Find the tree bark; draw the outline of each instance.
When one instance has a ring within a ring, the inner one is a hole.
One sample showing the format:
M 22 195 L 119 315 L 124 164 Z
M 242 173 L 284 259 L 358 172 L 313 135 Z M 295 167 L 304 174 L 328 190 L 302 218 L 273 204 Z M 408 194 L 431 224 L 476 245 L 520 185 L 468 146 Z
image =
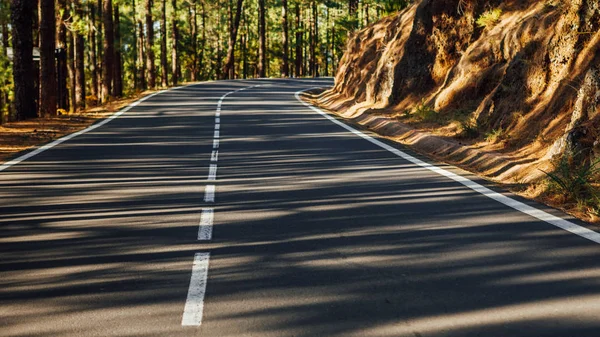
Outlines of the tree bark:
M 118 2 L 114 7 L 114 32 L 115 48 L 114 67 L 113 90 L 113 96 L 118 97 L 123 97 L 123 64 L 121 55 L 122 51 L 121 49 L 122 47 L 120 25 L 120 12 Z
M 228 48 L 227 57 L 224 69 L 224 76 L 229 79 L 235 79 L 235 46 L 240 22 L 243 3 L 243 0 L 237 0 L 235 18 L 231 24 L 231 30 L 228 43 Z M 230 19 L 233 17 L 230 15 Z M 259 1 L 265 1 L 261 0 Z
M 2 22 L 1 26 L 2 38 L 2 54 L 6 59 L 7 53 L 9 47 L 8 26 L 8 22 Z M 0 125 L 4 123 L 4 113 L 5 107 L 10 105 L 9 101 L 8 90 L 0 90 Z M 6 78 L 5 87 L 9 87 L 8 86 L 10 82 Z
M 242 68 L 242 74 L 243 79 L 247 79 L 249 70 L 248 63 L 248 39 L 249 25 L 245 11 L 241 14 L 243 15 L 244 29 L 244 33 L 241 38 L 242 56 L 243 61 Z
M 319 49 L 318 49 L 320 45 L 319 40 L 319 25 L 318 10 L 317 3 L 315 0 L 313 3 L 313 29 L 314 27 L 312 45 L 313 43 L 313 70 L 312 77 L 319 77 L 319 64 L 318 60 L 319 56 Z
M 114 67 L 114 38 L 113 15 L 112 0 L 103 0 L 103 13 L 104 39 L 103 47 L 104 51 L 102 73 L 102 102 L 106 102 L 112 98 L 112 87 Z
M 35 2 L 27 0 L 12 0 L 11 5 L 11 19 L 13 43 L 13 66 L 14 102 L 17 120 L 23 120 L 36 117 L 36 110 L 35 101 L 31 98 L 36 96 L 34 82 L 34 67 L 32 51 L 33 49 L 33 39 L 32 28 L 35 6 Z
M 97 42 L 96 38 L 97 34 L 96 19 L 96 7 L 94 3 L 90 2 L 89 7 L 90 5 L 90 25 L 89 36 L 90 42 L 89 47 L 90 57 L 89 68 L 91 72 L 91 82 L 90 93 L 95 98 L 97 104 L 98 92 L 98 86 L 97 61 Z
M 168 87 L 168 74 L 167 51 L 167 29 L 166 6 L 166 0 L 161 0 L 161 14 L 160 31 L 161 45 L 160 43 L 161 53 L 160 59 L 161 67 L 161 81 L 162 87 Z
M 205 6 L 204 2 L 201 2 L 202 14 L 201 13 L 202 23 L 202 35 L 201 39 L 202 43 L 200 50 L 200 54 L 198 58 L 198 64 L 200 69 L 203 69 L 202 65 L 204 61 L 204 54 L 206 46 L 206 13 Z M 202 78 L 205 79 L 204 70 L 202 73 Z
M 55 45 L 56 25 L 55 5 L 54 0 L 39 0 L 39 23 L 40 45 L 40 70 L 39 79 L 40 89 L 39 108 L 40 116 L 51 116 L 56 115 L 57 99 L 57 89 L 56 72 L 55 53 L 56 43 Z
M 178 85 L 178 80 L 180 73 L 179 63 L 178 56 L 178 40 L 179 36 L 176 15 L 173 15 L 171 19 L 171 27 L 172 49 L 171 56 L 172 76 L 171 81 L 174 86 Z M 177 13 L 177 5 L 176 0 L 171 0 L 172 9 L 174 13 Z
M 68 76 L 69 76 L 67 65 L 67 29 L 64 22 L 68 19 L 68 12 L 66 6 L 66 0 L 57 0 L 57 11 L 58 17 L 57 21 L 56 46 L 62 50 L 60 59 L 57 68 L 58 80 L 57 85 L 58 93 L 57 97 L 58 103 L 58 107 L 70 111 L 69 92 L 67 85 Z
M 313 0 L 310 7 L 311 11 L 308 13 L 311 13 L 309 21 L 309 30 L 308 34 L 309 40 L 309 70 L 310 76 L 315 77 L 316 59 L 316 37 L 315 33 L 316 19 L 316 2 Z
M 259 21 L 259 51 L 258 72 L 258 76 L 262 78 L 262 77 L 266 77 L 267 70 L 266 57 L 266 24 L 265 15 L 266 17 L 265 10 L 266 12 L 265 4 L 265 0 L 258 0 L 259 8 L 258 7 Z
M 74 112 L 77 107 L 76 104 L 76 94 L 75 90 L 76 86 L 75 61 L 75 43 L 73 33 L 69 31 L 67 34 L 67 57 L 66 61 L 67 65 L 69 90 L 70 112 Z
M 303 35 L 301 31 L 301 11 L 300 6 L 297 2 L 295 9 L 296 15 L 296 48 L 295 71 L 296 77 L 302 77 L 302 60 L 303 56 L 302 49 L 302 37 Z
M 101 102 L 102 88 L 102 82 L 103 84 L 102 76 L 103 72 L 104 52 L 103 48 L 104 44 L 103 31 L 103 0 L 97 0 L 97 14 L 96 16 L 98 20 L 96 32 L 96 38 L 97 42 L 96 49 L 96 56 L 97 60 L 96 65 L 96 70 L 98 90 L 98 102 Z
M 289 40 L 288 21 L 288 5 L 287 0 L 282 0 L 282 41 L 283 45 L 282 58 L 282 77 L 289 77 L 289 60 L 288 62 L 289 45 L 288 38 Z
M 144 90 L 147 88 L 146 77 L 146 71 L 145 54 L 144 50 L 145 42 L 145 37 L 143 24 L 140 19 L 138 22 L 138 33 L 139 31 L 138 40 L 138 60 L 137 60 L 139 67 L 139 85 L 142 90 Z
M 85 109 L 86 103 L 85 99 L 86 97 L 85 72 L 84 60 L 85 56 L 84 39 L 83 34 L 76 29 L 73 33 L 73 35 L 75 46 L 75 80 L 76 84 L 75 89 L 75 103 L 77 110 Z M 83 10 L 81 1 L 76 1 L 75 6 L 76 16 L 81 19 L 83 19 Z
M 152 89 L 156 87 L 156 80 L 155 57 L 153 49 L 154 41 L 154 31 L 152 14 L 153 0 L 145 0 L 145 12 L 146 34 L 146 67 L 147 73 L 148 87 Z
M 197 31 L 197 8 L 196 1 L 194 0 L 189 9 L 189 17 L 191 25 L 190 29 L 191 31 L 191 47 L 192 51 L 191 60 L 191 81 L 193 82 L 197 81 L 198 67 L 198 54 Z
M 133 81 L 134 81 L 133 86 L 134 91 L 139 90 L 138 71 L 137 63 L 138 57 L 138 34 L 137 30 L 136 11 L 136 4 L 135 0 L 132 0 L 132 16 L 133 30 L 134 28 L 133 35 L 133 42 L 131 46 L 132 48 L 132 60 L 131 66 Z

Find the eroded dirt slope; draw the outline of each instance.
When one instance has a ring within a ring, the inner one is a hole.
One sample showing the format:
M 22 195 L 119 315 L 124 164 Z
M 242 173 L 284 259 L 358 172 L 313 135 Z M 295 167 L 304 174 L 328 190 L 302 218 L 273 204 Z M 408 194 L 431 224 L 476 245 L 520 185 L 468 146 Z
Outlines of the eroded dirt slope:
M 428 130 L 485 152 L 498 153 L 528 164 L 502 179 L 521 180 L 539 176 L 539 168 L 542 162 L 570 148 L 583 152 L 588 158 L 600 155 L 600 0 L 489 1 L 473 0 L 421 0 L 405 10 L 358 32 L 350 38 L 336 77 L 334 88 L 320 95 L 318 101 L 323 107 L 344 112 L 346 117 L 377 115 L 391 117 L 416 128 Z M 498 20 L 479 20 L 495 10 Z

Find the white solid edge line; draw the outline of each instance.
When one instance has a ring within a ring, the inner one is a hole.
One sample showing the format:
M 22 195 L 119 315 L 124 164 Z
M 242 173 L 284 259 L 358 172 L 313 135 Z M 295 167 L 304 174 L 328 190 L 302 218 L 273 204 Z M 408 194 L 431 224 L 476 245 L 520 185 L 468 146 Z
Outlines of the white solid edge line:
M 198 233 L 197 240 L 212 240 L 212 229 L 214 218 L 214 208 L 205 208 L 202 210 Z
M 218 149 L 219 147 L 219 139 L 214 139 L 213 142 L 213 147 L 214 149 Z
M 204 201 L 207 202 L 214 202 L 215 198 L 215 189 L 216 189 L 215 185 L 206 185 L 205 192 Z
M 0 172 L 30 158 L 36 155 L 52 148 L 64 142 L 100 127 L 117 118 L 142 102 L 159 94 L 169 91 L 170 90 L 162 90 L 155 93 L 151 94 L 136 101 L 105 119 L 98 122 L 84 129 L 62 137 L 38 148 L 19 157 L 0 165 Z
M 304 101 L 300 97 L 300 93 L 316 88 L 311 88 L 297 91 L 294 96 L 299 102 L 350 132 L 392 153 L 414 164 L 454 180 L 475 191 L 514 209 L 584 238 L 600 244 L 600 234 L 591 230 L 523 203 L 491 190 L 469 179 L 418 159 L 389 145 L 384 143 L 349 126 L 336 119 L 319 109 Z
M 204 300 L 206 289 L 210 253 L 195 253 L 191 278 L 181 324 L 183 326 L 201 326 L 203 316 Z
M 211 154 L 211 161 L 213 162 L 217 162 L 218 160 L 218 150 L 213 150 Z

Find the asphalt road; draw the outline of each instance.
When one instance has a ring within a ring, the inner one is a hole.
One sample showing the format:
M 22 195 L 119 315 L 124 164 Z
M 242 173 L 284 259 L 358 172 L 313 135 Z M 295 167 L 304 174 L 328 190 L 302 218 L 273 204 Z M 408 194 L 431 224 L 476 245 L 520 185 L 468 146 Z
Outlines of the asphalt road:
M 600 245 L 511 208 L 444 176 L 421 167 L 351 133 L 298 102 L 293 94 L 302 89 L 332 84 L 330 80 L 255 80 L 205 83 L 166 92 L 146 100 L 114 120 L 0 172 L 0 336 L 342 336 L 536 336 L 598 336 L 600 325 Z M 444 169 L 477 180 L 459 169 L 436 164 Z M 527 203 L 545 211 L 566 217 L 537 204 Z

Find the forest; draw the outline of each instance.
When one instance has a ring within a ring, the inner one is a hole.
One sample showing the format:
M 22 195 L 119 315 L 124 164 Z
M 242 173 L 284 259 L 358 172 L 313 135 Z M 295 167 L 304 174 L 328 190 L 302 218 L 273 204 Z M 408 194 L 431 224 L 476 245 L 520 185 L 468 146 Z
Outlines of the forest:
M 332 76 L 342 55 L 347 38 L 356 30 L 382 17 L 406 7 L 408 1 L 344 0 L 96 0 L 0 0 L 0 122 L 15 121 L 80 111 L 109 101 L 115 98 L 129 96 L 145 90 L 175 86 L 183 82 L 224 79 L 272 77 L 307 77 Z

